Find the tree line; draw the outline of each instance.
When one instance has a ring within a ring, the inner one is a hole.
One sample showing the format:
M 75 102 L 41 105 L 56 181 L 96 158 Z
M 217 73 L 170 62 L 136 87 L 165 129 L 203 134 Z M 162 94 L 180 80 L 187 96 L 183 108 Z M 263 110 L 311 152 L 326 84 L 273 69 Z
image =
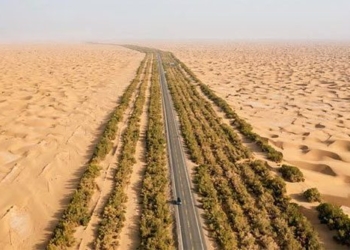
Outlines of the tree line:
M 141 244 L 140 249 L 174 249 L 174 239 L 172 231 L 174 224 L 168 201 L 170 191 L 169 170 L 167 166 L 166 147 L 164 125 L 162 113 L 161 92 L 159 78 L 159 71 L 156 59 L 153 60 L 153 73 L 151 79 L 150 102 L 148 113 L 149 116 L 146 137 L 146 167 L 143 181 L 141 194 L 142 200 L 141 223 L 140 231 L 141 239 Z

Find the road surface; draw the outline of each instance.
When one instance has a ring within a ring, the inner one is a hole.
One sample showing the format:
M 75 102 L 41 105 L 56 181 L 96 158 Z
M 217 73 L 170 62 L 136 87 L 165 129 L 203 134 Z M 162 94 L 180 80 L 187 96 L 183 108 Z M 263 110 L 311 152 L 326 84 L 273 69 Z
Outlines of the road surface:
M 167 138 L 169 164 L 171 169 L 173 193 L 175 201 L 177 197 L 180 197 L 182 201 L 182 205 L 175 205 L 175 214 L 179 249 L 189 250 L 191 249 L 196 250 L 207 249 L 205 242 L 202 228 L 200 224 L 199 215 L 195 203 L 191 187 L 191 182 L 186 164 L 184 152 L 181 141 L 181 137 L 179 131 L 179 125 L 176 119 L 175 113 L 170 93 L 168 89 L 160 54 L 157 55 L 159 67 L 161 88 L 162 93 L 163 109 Z

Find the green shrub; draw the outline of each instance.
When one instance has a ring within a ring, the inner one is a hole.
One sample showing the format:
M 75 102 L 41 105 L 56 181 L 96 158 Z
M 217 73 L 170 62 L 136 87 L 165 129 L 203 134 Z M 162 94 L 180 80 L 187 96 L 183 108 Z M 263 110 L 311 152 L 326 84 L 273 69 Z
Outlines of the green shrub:
M 316 189 L 318 188 L 312 188 L 308 189 L 304 192 L 303 193 L 304 198 L 309 202 L 316 202 L 316 201 L 320 202 L 321 200 L 321 196 L 318 190 Z
M 318 237 L 311 224 L 306 218 L 306 217 L 302 215 L 297 204 L 293 203 L 289 203 L 287 207 L 285 215 L 287 220 L 288 220 L 288 225 L 293 229 L 295 237 L 301 244 L 303 247 L 303 249 L 312 249 L 317 250 L 322 248 Z
M 350 246 L 350 220 L 349 216 L 344 213 L 340 207 L 327 203 L 323 203 L 316 207 L 316 209 L 319 213 L 318 217 L 321 223 L 326 224 L 330 230 L 336 230 L 336 234 L 334 237 L 335 240 L 340 243 L 345 245 Z
M 305 180 L 303 174 L 297 167 L 286 165 L 283 164 L 279 171 L 282 175 L 282 176 L 286 181 L 293 182 L 302 182 Z

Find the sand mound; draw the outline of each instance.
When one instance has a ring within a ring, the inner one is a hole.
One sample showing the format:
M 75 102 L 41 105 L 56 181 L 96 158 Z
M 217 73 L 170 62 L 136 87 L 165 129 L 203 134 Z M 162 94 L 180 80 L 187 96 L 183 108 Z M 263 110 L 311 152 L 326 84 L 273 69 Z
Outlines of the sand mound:
M 323 195 L 322 198 L 328 202 L 329 202 L 336 205 L 341 206 L 345 206 L 350 207 L 350 195 L 343 197 L 339 196 L 329 195 L 325 194 L 327 195 Z
M 332 141 L 329 145 L 329 149 L 330 148 L 334 150 L 336 150 L 350 152 L 350 141 L 342 140 L 334 140 L 336 141 Z
M 327 159 L 325 158 L 330 158 L 335 160 L 342 161 L 342 158 L 336 153 L 330 151 L 317 149 L 310 149 L 304 153 L 304 159 L 312 161 L 321 161 Z
M 269 140 L 270 143 L 276 147 L 283 150 L 295 150 L 299 148 L 299 145 L 297 144 L 292 143 L 284 141 L 281 141 Z
M 281 141 L 277 141 L 271 140 L 269 141 L 276 147 L 280 149 L 284 149 L 285 143 Z
M 300 145 L 299 148 L 303 153 L 306 153 L 310 151 L 309 147 L 306 145 Z
M 333 176 L 337 176 L 337 175 L 330 166 L 329 166 L 325 164 L 317 164 L 308 162 L 300 161 L 292 161 L 290 163 L 302 169 L 308 170 L 320 173 L 327 175 Z

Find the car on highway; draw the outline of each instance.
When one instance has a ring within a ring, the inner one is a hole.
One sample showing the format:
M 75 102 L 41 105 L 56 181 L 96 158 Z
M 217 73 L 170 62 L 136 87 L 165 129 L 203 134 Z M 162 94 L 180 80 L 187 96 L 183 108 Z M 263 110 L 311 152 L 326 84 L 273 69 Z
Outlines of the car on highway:
M 177 197 L 176 203 L 177 205 L 181 205 L 182 203 L 181 198 L 179 197 Z

